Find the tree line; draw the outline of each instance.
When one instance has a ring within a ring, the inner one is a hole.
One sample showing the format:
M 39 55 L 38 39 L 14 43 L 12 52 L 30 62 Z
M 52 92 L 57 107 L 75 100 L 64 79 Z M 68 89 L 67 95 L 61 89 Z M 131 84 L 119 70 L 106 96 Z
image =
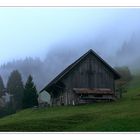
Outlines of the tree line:
M 0 113 L 2 113 L 1 109 L 2 110 L 8 111 L 8 114 L 11 113 L 18 111 L 22 109 L 28 108 L 36 106 L 38 106 L 38 102 L 37 100 L 38 96 L 36 87 L 33 81 L 33 77 L 30 75 L 29 75 L 25 84 L 25 85 L 23 84 L 22 77 L 19 71 L 17 70 L 13 70 L 15 71 L 12 71 L 8 79 L 8 81 L 6 87 L 5 86 L 2 78 L 0 75 L 0 98 L 2 98 L 6 92 L 7 93 L 10 95 L 10 102 L 8 102 L 6 106 L 2 107 L 0 107 Z

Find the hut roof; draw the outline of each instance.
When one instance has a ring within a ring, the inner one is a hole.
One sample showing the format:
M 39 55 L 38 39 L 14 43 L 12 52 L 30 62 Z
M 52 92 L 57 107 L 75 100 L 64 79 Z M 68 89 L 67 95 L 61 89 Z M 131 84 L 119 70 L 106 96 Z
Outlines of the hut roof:
M 65 69 L 57 76 L 44 88 L 40 91 L 42 92 L 44 90 L 48 90 L 52 85 L 57 83 L 59 81 L 69 72 L 83 60 L 90 54 L 94 55 L 97 59 L 103 63 L 106 67 L 109 67 L 107 68 L 111 70 L 114 75 L 115 80 L 120 78 L 120 76 L 117 71 L 116 71 L 108 64 L 106 63 L 108 62 L 106 62 L 96 53 L 91 49 L 87 52 L 74 62 Z

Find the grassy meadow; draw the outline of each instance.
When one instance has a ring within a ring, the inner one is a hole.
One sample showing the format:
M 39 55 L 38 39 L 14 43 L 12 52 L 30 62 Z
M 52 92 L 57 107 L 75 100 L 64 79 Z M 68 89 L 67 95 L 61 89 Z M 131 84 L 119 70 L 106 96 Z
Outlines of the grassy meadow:
M 127 93 L 123 93 L 123 98 L 115 102 L 97 103 L 92 104 L 88 105 L 70 106 L 66 107 L 65 106 L 61 107 L 45 108 L 39 109 L 35 109 L 35 108 L 23 110 L 14 114 L 0 119 L 0 131 L 23 132 L 51 132 L 77 132 L 81 131 L 94 132 L 109 132 L 107 131 L 116 132 L 122 132 L 126 131 L 129 132 L 136 131 L 134 132 L 140 131 L 140 76 L 135 76 L 131 82 L 127 85 Z

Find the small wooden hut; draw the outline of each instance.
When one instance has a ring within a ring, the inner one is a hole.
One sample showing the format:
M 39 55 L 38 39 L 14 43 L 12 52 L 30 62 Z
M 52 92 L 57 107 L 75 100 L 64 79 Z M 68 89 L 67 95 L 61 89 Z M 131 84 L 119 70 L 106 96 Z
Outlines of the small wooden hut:
M 119 79 L 120 75 L 109 65 L 98 55 L 92 50 L 89 50 L 88 52 L 83 55 L 77 60 L 69 66 L 63 71 L 46 86 L 42 91 L 45 90 L 50 93 L 53 105 L 74 105 L 84 103 L 90 103 L 99 100 L 114 100 L 115 98 L 115 80 Z

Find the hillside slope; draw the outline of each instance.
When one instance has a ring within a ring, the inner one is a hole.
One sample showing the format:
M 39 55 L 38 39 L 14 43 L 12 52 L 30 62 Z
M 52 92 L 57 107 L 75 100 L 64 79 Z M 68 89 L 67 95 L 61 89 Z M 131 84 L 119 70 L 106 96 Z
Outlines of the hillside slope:
M 117 131 L 115 132 L 122 131 L 140 131 L 140 108 L 139 110 L 140 102 L 140 76 L 135 76 L 133 80 L 129 83 L 128 88 L 128 92 L 124 94 L 122 99 L 115 102 L 105 103 L 97 103 L 89 105 L 74 106 L 62 107 L 58 107 L 39 109 L 29 109 L 21 111 L 13 115 L 0 119 L 0 131 L 9 131 L 16 132 L 14 131 L 20 132 L 27 131 L 34 132 L 39 131 L 43 132 L 50 131 L 87 131 L 91 132 L 96 131 Z

